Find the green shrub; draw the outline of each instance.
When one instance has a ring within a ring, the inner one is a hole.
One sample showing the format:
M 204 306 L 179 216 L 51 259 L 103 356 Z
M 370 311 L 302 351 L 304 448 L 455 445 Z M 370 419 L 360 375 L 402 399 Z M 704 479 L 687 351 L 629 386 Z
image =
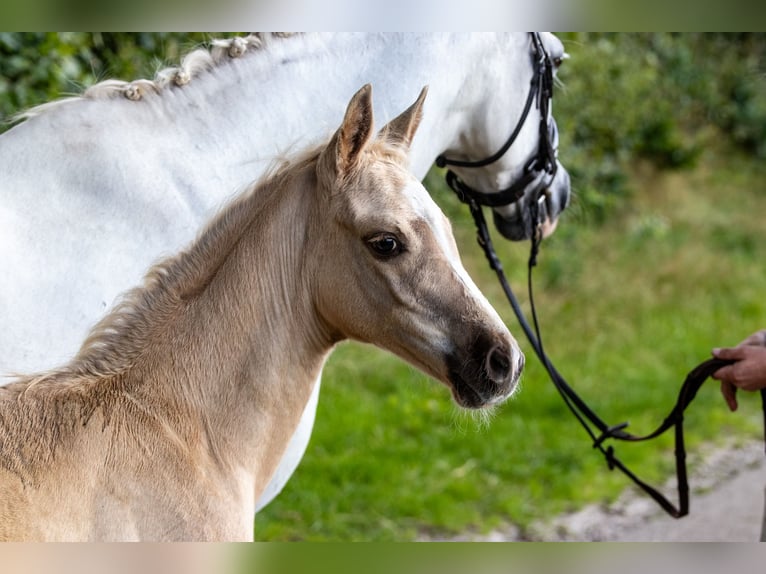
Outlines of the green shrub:
M 562 38 L 572 59 L 567 61 L 560 74 L 561 84 L 556 97 L 557 118 L 562 133 L 561 156 L 571 173 L 581 212 L 592 221 L 602 222 L 613 206 L 630 196 L 625 172 L 640 161 L 646 162 L 658 169 L 678 169 L 693 166 L 703 148 L 722 135 L 748 152 L 762 158 L 766 152 L 766 79 L 760 64 L 766 55 L 766 36 L 759 34 L 682 34 L 649 33 L 645 34 L 563 34 Z

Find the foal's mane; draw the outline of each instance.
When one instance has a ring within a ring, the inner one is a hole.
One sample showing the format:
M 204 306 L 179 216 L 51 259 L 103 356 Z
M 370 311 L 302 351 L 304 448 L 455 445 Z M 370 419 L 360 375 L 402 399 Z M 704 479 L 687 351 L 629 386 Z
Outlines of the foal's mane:
M 164 68 L 157 72 L 153 79 L 138 79 L 130 81 L 110 79 L 99 82 L 85 89 L 82 94 L 51 101 L 31 108 L 16 115 L 11 121 L 24 120 L 58 108 L 65 104 L 81 100 L 103 100 L 122 98 L 133 101 L 140 101 L 150 94 L 160 95 L 168 89 L 186 86 L 197 77 L 230 62 L 258 52 L 266 52 L 273 43 L 298 34 L 288 33 L 252 33 L 246 36 L 239 36 L 223 39 L 212 39 L 207 47 L 196 48 L 183 56 L 178 66 Z
M 72 361 L 64 367 L 40 374 L 20 377 L 8 387 L 46 389 L 83 388 L 94 382 L 117 378 L 133 366 L 137 357 L 144 352 L 152 334 L 161 322 L 174 316 L 181 304 L 204 290 L 250 226 L 269 207 L 269 200 L 287 192 L 287 187 L 307 169 L 315 170 L 318 158 L 327 144 L 322 144 L 279 164 L 223 208 L 200 233 L 195 241 L 186 249 L 155 264 L 145 275 L 143 284 L 126 292 L 108 314 L 95 325 Z M 389 142 L 384 131 L 365 151 L 368 161 L 379 161 L 401 165 L 406 165 L 407 155 L 402 148 Z M 354 170 L 343 177 L 347 182 L 354 181 L 364 169 L 365 162 L 359 162 Z
M 143 284 L 125 293 L 117 304 L 92 330 L 76 356 L 66 366 L 43 373 L 19 377 L 6 386 L 0 387 L 0 438 L 10 438 L 6 443 L 0 439 L 0 467 L 19 475 L 24 483 L 34 481 L 39 464 L 53 457 L 57 448 L 77 426 L 85 425 L 100 408 L 106 424 L 110 424 L 117 397 L 131 395 L 131 389 L 124 376 L 146 350 L 166 319 L 173 317 L 185 300 L 204 289 L 258 215 L 268 208 L 268 201 L 285 191 L 292 178 L 313 167 L 323 146 L 319 147 L 275 168 L 222 209 L 202 231 L 189 248 L 154 265 L 145 276 Z M 145 414 L 144 407 L 134 398 L 128 398 L 128 407 Z M 27 444 L 27 451 L 14 450 L 8 445 Z M 26 406 L 12 404 L 28 400 Z
M 222 209 L 202 230 L 189 247 L 154 264 L 145 275 L 142 284 L 124 293 L 109 313 L 94 326 L 76 355 L 68 365 L 45 373 L 21 377 L 9 386 L 18 388 L 25 385 L 41 390 L 45 388 L 60 389 L 118 377 L 131 368 L 137 358 L 145 349 L 150 336 L 161 322 L 173 316 L 181 304 L 205 289 L 249 227 L 264 210 L 270 198 L 284 192 L 291 179 L 315 163 L 324 146 L 318 146 L 275 167 Z

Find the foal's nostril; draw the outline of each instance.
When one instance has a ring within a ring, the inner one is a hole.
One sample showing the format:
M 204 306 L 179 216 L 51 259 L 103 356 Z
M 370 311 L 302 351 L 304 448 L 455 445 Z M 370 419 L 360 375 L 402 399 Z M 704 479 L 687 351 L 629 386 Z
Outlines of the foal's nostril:
M 511 361 L 511 354 L 507 349 L 502 346 L 495 346 L 489 353 L 487 360 L 487 373 L 493 381 L 500 383 L 505 381 L 511 373 L 512 366 Z

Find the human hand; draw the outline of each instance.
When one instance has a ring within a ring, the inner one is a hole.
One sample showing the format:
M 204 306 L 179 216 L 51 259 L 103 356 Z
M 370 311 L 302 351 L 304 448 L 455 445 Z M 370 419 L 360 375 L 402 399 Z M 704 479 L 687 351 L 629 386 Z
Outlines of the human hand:
M 724 398 L 731 411 L 735 411 L 737 407 L 736 393 L 738 388 L 748 391 L 755 391 L 766 387 L 766 348 L 764 344 L 763 331 L 750 336 L 737 347 L 713 349 L 713 354 L 716 358 L 736 361 L 719 369 L 711 376 L 721 382 L 721 391 Z
M 738 347 L 745 345 L 766 347 L 766 330 L 759 330 L 748 337 L 740 343 L 739 343 Z

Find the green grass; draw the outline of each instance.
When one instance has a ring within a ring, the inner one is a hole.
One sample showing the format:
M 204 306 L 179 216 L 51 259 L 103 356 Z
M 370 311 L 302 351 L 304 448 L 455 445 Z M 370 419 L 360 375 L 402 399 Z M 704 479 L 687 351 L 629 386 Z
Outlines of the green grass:
M 421 533 L 448 535 L 468 530 L 481 532 L 508 521 L 523 528 L 532 521 L 593 503 L 614 500 L 630 483 L 622 474 L 610 472 L 563 404 L 532 353 L 474 239 L 471 218 L 432 173 L 427 185 L 452 220 L 466 266 L 519 339 L 528 359 L 521 392 L 498 410 L 489 425 L 481 425 L 452 404 L 448 390 L 395 358 L 373 348 L 347 342 L 334 353 L 326 369 L 313 438 L 303 462 L 283 493 L 255 519 L 257 540 L 411 540 Z M 534 277 L 544 342 L 558 368 L 607 423 L 629 421 L 632 432 L 643 435 L 658 425 L 672 406 L 686 372 L 709 355 L 710 347 L 735 343 L 766 324 L 766 230 L 760 217 L 766 212 L 765 170 L 747 158 L 726 153 L 726 164 L 710 152 L 695 170 L 672 174 L 636 173 L 630 183 L 637 192 L 601 226 L 587 225 L 575 205 L 563 219 L 556 234 L 545 242 Z M 701 444 L 738 436 L 743 441 L 760 436 L 760 407 L 754 395 L 743 396 L 739 413 L 728 413 L 713 381 L 706 384 L 685 417 L 690 466 L 699 460 Z M 671 436 L 640 445 L 616 444 L 618 456 L 647 480 L 660 484 L 674 472 Z M 523 306 L 528 306 L 524 291 L 527 244 L 512 244 L 495 239 Z

